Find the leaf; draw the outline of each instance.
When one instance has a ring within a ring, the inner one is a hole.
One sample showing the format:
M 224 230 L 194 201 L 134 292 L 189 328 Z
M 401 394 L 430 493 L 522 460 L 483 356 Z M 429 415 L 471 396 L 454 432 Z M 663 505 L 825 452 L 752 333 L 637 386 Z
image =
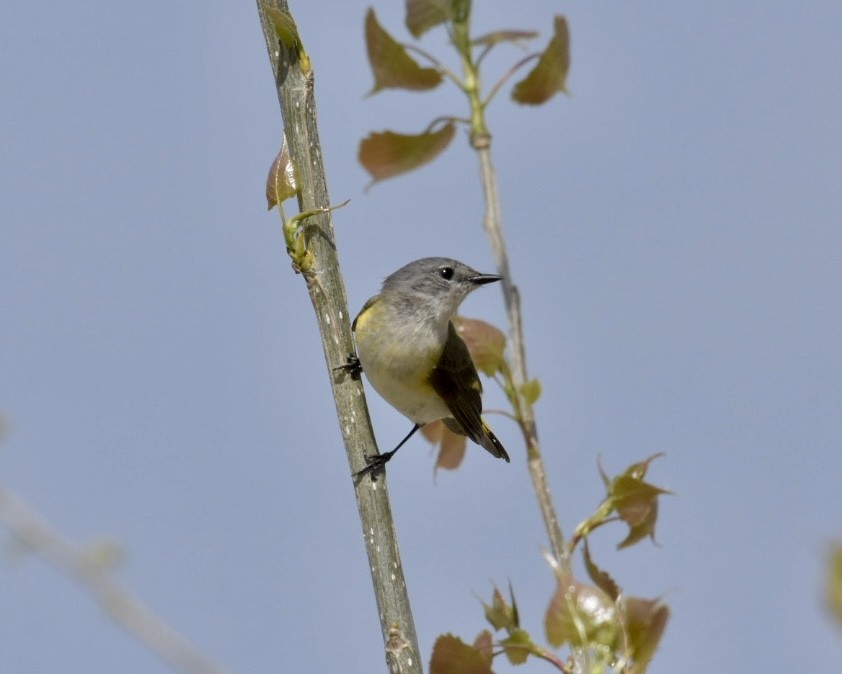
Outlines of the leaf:
M 434 88 L 442 82 L 442 76 L 435 68 L 421 67 L 408 53 L 405 48 L 391 37 L 382 27 L 377 20 L 374 10 L 370 8 L 367 13 L 365 21 L 365 36 L 368 56 L 375 79 L 374 85 L 369 96 L 385 88 L 398 88 L 412 90 L 425 90 Z
M 472 40 L 472 44 L 479 46 L 489 46 L 498 44 L 504 42 L 518 42 L 532 39 L 538 36 L 538 33 L 534 31 L 508 30 L 497 30 Z
M 628 547 L 647 537 L 654 539 L 654 534 L 658 511 L 657 497 L 663 494 L 669 494 L 670 492 L 643 481 L 650 463 L 662 454 L 656 454 L 641 462 L 633 464 L 609 483 L 607 501 L 609 505 L 630 528 L 629 534 L 617 547 L 622 548 Z
M 452 18 L 452 0 L 406 0 L 406 11 L 405 24 L 407 28 L 414 37 L 418 38 L 429 29 Z
M 417 135 L 407 135 L 390 132 L 372 133 L 361 142 L 358 155 L 359 161 L 372 177 L 375 182 L 413 170 L 432 160 L 448 146 L 455 134 L 455 125 L 449 121 L 440 130 L 427 132 Z
M 508 637 L 500 641 L 500 645 L 503 647 L 507 657 L 511 664 L 516 665 L 523 664 L 527 659 L 532 649 L 533 645 L 530 635 L 524 629 L 518 629 L 512 631 Z
M 654 529 L 657 518 L 657 497 L 668 492 L 638 479 L 626 476 L 620 476 L 612 484 L 610 498 L 611 504 L 622 520 L 628 524 L 632 530 L 626 540 L 621 543 L 619 547 L 627 547 L 647 536 L 654 538 Z
M 624 621 L 628 637 L 628 645 L 633 665 L 629 670 L 629 674 L 643 674 L 646 670 L 663 635 L 670 614 L 669 607 L 656 600 L 649 600 L 633 597 L 629 597 L 625 602 L 624 609 L 625 617 Z
M 467 346 L 472 359 L 477 369 L 487 375 L 492 376 L 503 369 L 506 340 L 504 333 L 494 326 L 482 320 L 456 316 L 453 320 L 454 327 Z
M 493 674 L 488 657 L 485 652 L 464 643 L 459 638 L 449 634 L 439 636 L 435 642 L 429 668 L 430 674 Z
M 637 524 L 630 526 L 629 531 L 625 539 L 617 545 L 618 549 L 623 549 L 633 545 L 648 537 L 655 543 L 655 527 L 657 520 L 658 508 L 658 504 L 657 500 L 653 500 L 644 519 Z
M 521 387 L 520 392 L 525 401 L 529 405 L 534 405 L 540 397 L 542 390 L 540 380 L 533 378 L 533 379 L 524 383 Z
M 583 549 L 583 558 L 587 572 L 592 581 L 615 602 L 620 595 L 620 588 L 611 576 L 596 565 L 593 561 L 591 557 L 587 541 L 585 539 Z
M 559 573 L 559 584 L 549 604 L 545 618 L 545 629 L 548 642 L 556 648 L 568 643 L 573 647 L 602 645 L 609 646 L 614 645 L 618 632 L 618 627 L 616 619 L 616 607 L 607 594 L 597 587 L 590 586 L 574 581 L 564 574 Z
M 566 93 L 566 79 L 570 65 L 569 42 L 569 32 L 567 23 L 565 18 L 557 15 L 554 20 L 554 34 L 545 49 L 541 54 L 537 64 L 524 79 L 517 83 L 512 92 L 512 98 L 519 103 L 535 105 L 544 103 L 556 93 L 560 91 Z
M 510 594 L 512 598 L 512 605 L 508 604 L 496 586 L 493 593 L 491 605 L 483 603 L 486 618 L 495 630 L 504 630 L 511 631 L 519 628 L 519 618 L 512 591 L 510 586 Z
M 491 632 L 488 630 L 483 630 L 476 638 L 473 645 L 475 649 L 485 656 L 489 665 L 491 664 L 494 653 L 493 652 L 493 638 Z
M 643 479 L 645 476 L 651 463 L 656 459 L 664 456 L 664 452 L 659 452 L 648 457 L 644 460 L 631 465 L 624 471 L 623 475 L 633 477 L 639 479 Z
M 467 441 L 466 437 L 453 432 L 441 420 L 425 423 L 421 428 L 422 435 L 431 443 L 440 447 L 434 470 L 436 471 L 440 468 L 448 470 L 455 470 L 460 466 L 466 453 Z
M 290 157 L 286 140 L 284 133 L 282 147 L 272 164 L 267 176 L 266 187 L 266 196 L 268 204 L 268 211 L 279 203 L 294 196 L 299 190 L 297 182 L 295 169 Z
M 633 526 L 643 523 L 648 517 L 657 496 L 668 492 L 655 486 L 638 479 L 622 475 L 613 482 L 611 492 L 613 504 L 619 515 L 625 522 Z
M 440 447 L 436 462 L 435 469 L 457 470 L 462 463 L 466 454 L 467 444 L 467 438 L 450 430 L 443 422 L 437 421 L 441 426 L 441 439 L 439 445 Z

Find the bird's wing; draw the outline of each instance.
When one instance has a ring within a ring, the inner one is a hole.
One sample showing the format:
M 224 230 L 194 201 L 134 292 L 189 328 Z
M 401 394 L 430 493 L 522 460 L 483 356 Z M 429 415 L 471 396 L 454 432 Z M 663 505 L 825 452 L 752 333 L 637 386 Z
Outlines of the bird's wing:
M 379 300 L 380 295 L 379 294 L 370 298 L 366 302 L 352 322 L 352 331 L 356 331 L 356 328 L 358 323 L 368 309 L 375 303 Z
M 438 364 L 430 374 L 429 381 L 434 389 L 445 401 L 453 417 L 462 428 L 462 432 L 475 442 L 482 444 L 481 440 L 484 436 L 483 423 L 481 416 L 482 406 L 482 385 L 466 345 L 456 332 L 452 322 L 448 325 L 447 340 Z

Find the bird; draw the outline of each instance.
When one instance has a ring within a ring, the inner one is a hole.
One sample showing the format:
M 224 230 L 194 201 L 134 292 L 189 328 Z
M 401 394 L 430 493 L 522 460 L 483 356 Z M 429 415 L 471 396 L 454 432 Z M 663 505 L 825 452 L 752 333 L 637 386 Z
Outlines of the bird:
M 368 465 L 356 474 L 377 473 L 422 425 L 441 419 L 451 431 L 468 437 L 495 457 L 510 461 L 509 455 L 482 417 L 482 385 L 466 344 L 458 334 L 452 320 L 463 300 L 476 288 L 503 279 L 499 275 L 480 273 L 462 262 L 446 257 L 429 257 L 412 261 L 384 279 L 381 291 L 366 302 L 352 324 L 356 349 L 355 362 L 378 394 L 413 423 L 411 431 L 391 452 L 366 457 Z

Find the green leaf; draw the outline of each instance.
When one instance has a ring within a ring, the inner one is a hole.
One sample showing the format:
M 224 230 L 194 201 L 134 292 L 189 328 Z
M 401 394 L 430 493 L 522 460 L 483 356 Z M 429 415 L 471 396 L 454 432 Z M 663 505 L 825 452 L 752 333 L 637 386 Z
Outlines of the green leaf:
M 537 64 L 524 79 L 517 83 L 512 92 L 512 98 L 517 102 L 524 104 L 538 105 L 544 103 L 556 93 L 561 92 L 567 93 L 566 86 L 566 80 L 570 65 L 569 40 L 569 32 L 567 23 L 564 17 L 556 16 L 554 22 L 554 34 L 545 49 L 541 54 Z
M 418 38 L 429 29 L 452 18 L 452 0 L 406 0 L 406 11 L 405 24 L 407 28 L 414 37 Z
M 435 642 L 429 668 L 430 674 L 493 674 L 487 654 L 463 642 L 458 638 L 448 633 L 439 637 Z
M 591 580 L 615 602 L 620 595 L 621 590 L 610 574 L 604 571 L 595 564 L 591 557 L 587 541 L 585 539 L 583 549 L 583 556 L 586 569 Z
M 299 190 L 294 166 L 289 155 L 286 139 L 284 134 L 281 149 L 274 160 L 267 175 L 266 188 L 266 196 L 268 204 L 268 211 L 279 203 L 294 196 Z
M 638 479 L 622 475 L 614 480 L 611 490 L 612 503 L 622 520 L 632 526 L 639 525 L 647 520 L 656 498 L 661 494 L 668 493 L 664 490 Z
M 518 629 L 512 631 L 508 637 L 500 641 L 500 645 L 504 648 L 507 657 L 511 664 L 516 665 L 523 664 L 527 659 L 531 651 L 533 644 L 530 636 L 524 629 Z
M 645 476 L 651 463 L 656 459 L 664 456 L 664 452 L 659 452 L 648 457 L 643 461 L 633 464 L 626 469 L 623 474 L 624 475 L 642 480 Z
M 508 604 L 503 597 L 498 588 L 495 587 L 491 605 L 483 603 L 486 618 L 495 630 L 504 630 L 511 631 L 519 628 L 519 621 L 517 609 L 514 603 L 514 598 L 510 585 L 510 592 L 512 599 L 512 605 Z
M 589 586 L 575 581 L 559 572 L 559 584 L 549 604 L 545 618 L 545 629 L 548 642 L 556 648 L 568 643 L 573 647 L 587 646 L 592 647 L 613 645 L 619 632 L 616 618 L 616 607 L 607 594 L 597 587 Z
M 374 10 L 370 8 L 367 13 L 365 21 L 365 35 L 368 56 L 375 79 L 374 85 L 369 96 L 385 88 L 396 88 L 412 90 L 425 90 L 434 88 L 442 82 L 442 75 L 434 68 L 423 68 L 408 53 L 405 48 L 392 38 L 382 27 L 377 20 Z
M 467 24 L 470 15 L 471 7 L 471 0 L 451 0 L 452 16 L 454 23 L 460 23 Z
M 630 528 L 629 535 L 617 546 L 621 548 L 629 547 L 646 537 L 654 538 L 654 534 L 658 511 L 658 496 L 671 493 L 670 492 L 643 481 L 650 463 L 662 454 L 656 454 L 641 462 L 633 464 L 620 475 L 611 481 L 608 487 L 607 503 Z
M 359 161 L 372 177 L 375 182 L 413 170 L 432 160 L 448 146 L 455 134 L 455 125 L 449 121 L 440 130 L 427 132 L 417 135 L 407 135 L 390 132 L 372 133 L 361 142 L 358 157 Z
M 482 320 L 456 316 L 453 320 L 456 331 L 466 344 L 472 359 L 477 369 L 490 377 L 503 370 L 506 339 L 504 333 L 494 326 Z
M 654 542 L 655 540 L 655 526 L 657 522 L 658 506 L 658 500 L 652 500 L 644 517 L 639 523 L 630 526 L 626 538 L 617 545 L 618 549 L 623 549 L 633 545 L 648 537 Z
M 663 635 L 670 613 L 668 607 L 657 600 L 648 600 L 634 597 L 630 597 L 624 603 L 625 623 L 628 640 L 628 648 L 634 664 L 629 670 L 629 674 L 643 674 L 646 670 Z
M 489 46 L 498 44 L 504 42 L 519 42 L 533 39 L 539 35 L 534 31 L 508 30 L 497 30 L 472 40 L 472 44 L 479 46 Z
M 540 397 L 542 390 L 540 380 L 536 378 L 524 383 L 521 387 L 521 394 L 528 405 L 534 405 Z

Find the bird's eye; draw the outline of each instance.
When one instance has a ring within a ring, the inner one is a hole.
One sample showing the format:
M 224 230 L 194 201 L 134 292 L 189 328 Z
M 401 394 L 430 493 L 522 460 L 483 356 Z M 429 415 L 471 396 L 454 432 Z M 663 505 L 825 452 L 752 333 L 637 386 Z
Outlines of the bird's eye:
M 454 274 L 454 268 L 447 266 L 439 268 L 438 272 L 441 277 L 446 280 L 450 280 Z

